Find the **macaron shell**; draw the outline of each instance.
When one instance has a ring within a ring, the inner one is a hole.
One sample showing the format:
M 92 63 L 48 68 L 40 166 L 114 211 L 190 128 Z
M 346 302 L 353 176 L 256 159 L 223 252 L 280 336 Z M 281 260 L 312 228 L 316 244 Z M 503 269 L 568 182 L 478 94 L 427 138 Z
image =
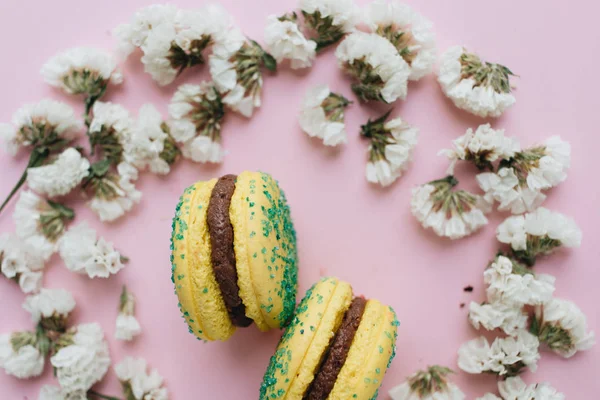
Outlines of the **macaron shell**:
M 330 400 L 346 400 L 351 399 L 366 400 L 375 399 L 385 373 L 395 354 L 395 343 L 397 335 L 397 326 L 399 325 L 392 307 L 385 306 L 376 300 L 369 300 L 367 304 L 347 357 L 334 386 L 328 398 Z
M 218 180 L 214 179 L 206 182 L 198 182 L 186 189 L 180 199 L 173 222 L 172 243 L 172 279 L 175 285 L 175 291 L 179 299 L 179 306 L 190 332 L 200 339 L 209 341 L 218 340 L 226 340 L 236 331 L 230 319 L 212 268 L 210 254 L 211 250 L 208 230 L 206 222 L 206 214 L 212 190 Z
M 230 218 L 234 231 L 234 246 L 240 296 L 246 308 L 246 315 L 253 320 L 261 331 L 286 326 L 293 315 L 297 288 L 297 267 L 296 238 L 285 196 L 274 179 L 266 173 L 254 172 L 243 172 L 238 175 L 230 207 Z
M 323 355 L 341 322 L 345 312 L 349 307 L 352 297 L 352 290 L 349 284 L 340 281 L 334 278 L 324 278 L 308 290 L 298 307 L 294 318 L 281 339 L 275 354 L 271 359 L 261 387 L 260 399 L 274 399 L 301 400 L 313 379 Z

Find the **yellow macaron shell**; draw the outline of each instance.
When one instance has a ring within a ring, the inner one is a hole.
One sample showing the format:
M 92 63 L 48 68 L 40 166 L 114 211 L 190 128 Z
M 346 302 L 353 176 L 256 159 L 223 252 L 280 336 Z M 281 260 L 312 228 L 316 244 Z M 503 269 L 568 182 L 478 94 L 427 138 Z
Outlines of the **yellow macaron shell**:
M 238 279 L 239 293 L 246 309 L 246 316 L 253 320 L 261 331 L 265 331 L 274 328 L 284 327 L 292 317 L 296 299 L 297 282 L 297 262 L 295 234 L 285 196 L 274 179 L 266 173 L 245 171 L 238 175 L 230 207 L 230 219 L 234 232 L 234 246 Z
M 352 290 L 349 284 L 333 278 L 324 278 L 309 289 L 297 309 L 295 317 L 286 330 L 271 361 L 261 388 L 260 399 L 276 399 L 301 400 L 312 381 L 329 344 L 339 327 L 352 299 Z
M 366 400 L 375 399 L 385 373 L 395 353 L 395 345 L 398 322 L 392 307 L 385 306 L 376 300 L 368 300 L 363 315 L 344 364 L 338 376 L 335 384 L 328 398 L 330 400 L 346 400 L 351 399 Z
M 211 251 L 208 228 L 206 222 L 206 215 L 211 194 L 217 180 L 215 179 L 205 182 L 197 182 L 185 190 L 176 209 L 176 214 L 173 222 L 172 245 L 172 278 L 179 301 L 180 309 L 188 325 L 190 332 L 200 339 L 209 341 L 218 340 L 225 341 L 234 333 L 235 329 L 230 319 L 218 285 L 215 278 L 211 262 Z

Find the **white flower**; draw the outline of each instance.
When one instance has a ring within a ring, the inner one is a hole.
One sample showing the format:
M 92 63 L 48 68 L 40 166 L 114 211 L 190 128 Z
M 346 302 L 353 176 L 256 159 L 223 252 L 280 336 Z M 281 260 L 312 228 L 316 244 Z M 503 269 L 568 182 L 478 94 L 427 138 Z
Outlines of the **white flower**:
M 487 304 L 479 304 L 471 301 L 470 305 L 468 319 L 475 329 L 482 327 L 487 330 L 494 330 L 499 328 L 509 335 L 514 335 L 519 331 L 527 328 L 528 316 L 521 306 L 513 305 L 509 305 L 498 302 Z
M 37 400 L 87 400 L 88 398 L 86 392 L 84 391 L 66 392 L 59 387 L 50 385 L 44 385 L 41 389 Z
M 358 97 L 365 101 L 376 100 L 391 103 L 399 99 L 405 99 L 407 92 L 407 82 L 410 71 L 409 66 L 399 54 L 394 46 L 387 40 L 376 34 L 369 34 L 361 32 L 355 32 L 346 37 L 336 49 L 336 54 L 340 67 L 359 81 L 352 85 L 352 89 Z
M 90 181 L 90 185 L 93 197 L 88 203 L 89 207 L 96 213 L 101 221 L 108 222 L 116 220 L 132 209 L 133 205 L 139 203 L 142 193 L 136 189 L 133 182 L 137 177 L 137 170 L 129 164 L 123 163 L 119 163 L 117 174 L 105 171 L 99 176 L 94 176 Z
M 322 139 L 324 144 L 328 146 L 335 146 L 347 142 L 347 139 L 344 122 L 344 110 L 351 102 L 341 95 L 331 92 L 327 85 L 319 85 L 309 89 L 306 94 L 299 118 L 301 129 L 311 137 L 316 137 Z
M 395 46 L 399 53 L 410 66 L 409 80 L 417 80 L 430 73 L 436 60 L 436 51 L 435 36 L 432 29 L 433 25 L 430 21 L 407 5 L 394 1 L 376 0 L 366 6 L 364 12 L 364 18 L 371 31 L 385 37 Z
M 488 340 L 483 337 L 476 338 L 463 344 L 459 349 L 458 354 L 458 364 L 460 368 L 466 372 L 473 374 L 477 374 L 485 372 L 497 374 L 501 376 L 514 376 L 520 373 L 522 368 L 527 367 L 533 372 L 537 369 L 537 361 L 540 357 L 538 352 L 539 342 L 537 338 L 526 331 L 519 331 L 515 337 L 500 338 L 496 338 L 490 347 Z
M 63 151 L 51 164 L 27 169 L 27 183 L 29 187 L 37 193 L 51 197 L 62 196 L 67 194 L 81 182 L 87 175 L 90 164 L 88 160 L 82 156 L 76 149 L 71 147 Z
M 452 190 L 459 183 L 454 177 L 449 176 L 442 179 L 433 181 L 417 187 L 412 190 L 411 211 L 424 228 L 432 228 L 437 235 L 454 239 L 462 238 L 475 232 L 488 223 L 487 219 L 484 214 L 488 211 L 487 205 L 480 197 L 463 190 Z
M 52 100 L 44 99 L 37 103 L 29 104 L 24 105 L 13 114 L 12 125 L 8 124 L 0 124 L 0 137 L 5 143 L 6 151 L 14 156 L 20 147 L 48 145 L 56 145 L 59 140 L 63 140 L 68 142 L 76 138 L 83 126 L 82 122 L 77 118 L 72 108 L 66 104 Z
M 147 370 L 147 364 L 145 360 L 141 358 L 126 357 L 114 367 L 116 375 L 123 386 L 130 390 L 136 400 L 167 400 L 168 394 L 166 388 L 162 387 L 163 382 L 162 378 L 154 368 L 148 375 Z
M 36 292 L 40 290 L 42 286 L 43 274 L 41 271 L 26 271 L 19 274 L 18 281 L 20 287 L 23 293 L 27 294 Z
M 115 337 L 120 340 L 124 340 L 129 341 L 141 333 L 141 327 L 134 315 L 135 311 L 135 298 L 132 292 L 128 291 L 126 287 L 124 286 L 120 297 L 119 312 L 116 322 L 116 332 Z
M 345 33 L 354 31 L 355 26 L 358 21 L 359 10 L 352 0 L 300 0 L 300 8 L 304 17 L 304 21 L 308 29 L 314 32 L 316 35 L 313 39 L 317 44 L 317 49 L 320 50 L 335 43 L 343 37 Z
M 528 268 L 504 256 L 500 255 L 496 259 L 484 273 L 484 281 L 488 286 L 486 291 L 488 301 L 492 303 L 502 303 L 506 305 L 520 306 L 527 305 L 538 305 L 550 300 L 555 289 L 554 285 L 555 279 L 553 276 L 542 274 L 535 274 Z
M 290 65 L 292 69 L 296 69 L 310 67 L 316 56 L 316 42 L 312 40 L 307 40 L 298 25 L 295 13 L 287 14 L 279 18 L 274 15 L 267 16 L 267 24 L 265 28 L 265 40 L 267 48 L 276 60 L 279 63 L 286 59 L 290 59 Z
M 501 167 L 497 173 L 489 172 L 478 174 L 476 177 L 478 183 L 481 188 L 491 199 L 499 202 L 498 211 L 504 211 L 509 210 L 514 214 L 520 214 L 533 211 L 539 207 L 547 196 L 539 191 L 533 190 L 526 186 L 520 184 L 519 179 L 516 175 L 514 169 L 509 167 Z
M 477 400 L 503 400 L 503 399 L 491 393 L 486 393 L 485 395 L 476 399 Z
M 540 207 L 533 212 L 520 216 L 513 216 L 506 219 L 497 229 L 497 238 L 500 242 L 510 244 L 516 256 L 529 265 L 533 265 L 537 256 L 550 254 L 561 246 L 570 247 L 577 247 L 581 245 L 582 234 L 574 220 L 556 212 Z
M 167 132 L 160 113 L 152 104 L 144 104 L 139 111 L 138 117 L 128 136 L 128 140 L 124 143 L 123 156 L 124 161 L 134 166 L 136 169 L 141 170 L 148 168 L 151 172 L 163 175 L 170 172 L 170 166 L 176 159 L 178 152 L 176 147 L 170 145 L 172 139 Z
M 517 101 L 511 93 L 509 78 L 512 72 L 505 67 L 499 64 L 484 62 L 475 54 L 469 52 L 461 46 L 455 46 L 448 49 L 442 56 L 438 76 L 438 80 L 445 95 L 451 99 L 456 106 L 480 117 L 498 117 L 509 107 Z
M 419 371 L 407 378 L 405 382 L 391 389 L 389 393 L 392 400 L 464 400 L 465 396 L 459 388 L 454 384 L 448 381 L 447 375 L 454 372 L 448 368 L 439 366 L 432 366 L 423 371 Z
M 27 332 L 17 332 L 10 335 L 8 334 L 0 335 L 0 368 L 3 368 L 7 374 L 22 379 L 38 376 L 42 373 L 44 365 L 44 356 L 40 350 L 36 347 L 36 337 L 35 333 Z
M 44 266 L 44 261 L 39 255 L 37 251 L 26 242 L 21 240 L 14 234 L 7 233 L 0 236 L 0 268 L 3 275 L 10 279 L 16 278 L 20 274 L 28 272 L 41 270 Z
M 59 349 L 57 353 L 51 357 L 51 362 L 56 371 L 56 376 L 62 389 L 67 392 L 82 391 L 86 391 L 103 378 L 107 371 L 110 364 L 110 357 L 108 351 L 108 345 L 104 339 L 104 334 L 98 324 L 94 323 L 78 325 L 73 332 L 69 332 L 65 335 L 72 335 L 71 344 Z
M 251 117 L 255 108 L 260 107 L 263 80 L 261 69 L 262 65 L 270 71 L 276 71 L 276 62 L 274 58 L 263 50 L 256 42 L 249 41 L 238 28 L 233 28 L 226 32 L 225 36 L 214 45 L 213 52 L 209 58 L 210 73 L 217 89 L 223 96 L 222 101 L 233 110 L 247 117 Z
M 50 289 L 42 288 L 38 294 L 27 297 L 23 304 L 23 309 L 30 313 L 34 323 L 37 324 L 41 321 L 53 318 L 56 319 L 67 319 L 72 310 L 75 308 L 76 303 L 71 293 L 63 289 Z
M 374 183 L 379 183 L 383 186 L 388 186 L 396 180 L 408 166 L 411 160 L 413 150 L 417 143 L 418 133 L 418 129 L 411 126 L 400 118 L 396 118 L 386 122 L 389 112 L 374 121 L 369 120 L 366 124 L 361 127 L 361 136 L 370 140 L 368 151 L 369 153 L 369 161 L 366 167 L 366 175 L 367 181 Z
M 104 102 L 96 101 L 93 107 L 93 118 L 90 125 L 89 132 L 90 144 L 93 149 L 98 145 L 104 157 L 114 163 L 119 163 L 123 158 L 123 152 L 126 145 L 131 139 L 134 126 L 134 122 L 129 113 L 123 106 L 109 102 Z
M 517 140 L 509 137 L 505 137 L 502 129 L 496 130 L 492 129 L 490 124 L 479 125 L 474 132 L 470 127 L 464 135 L 458 138 L 453 141 L 454 149 L 447 149 L 441 150 L 438 154 L 447 156 L 452 163 L 448 173 L 452 175 L 455 162 L 459 160 L 472 162 L 480 169 L 488 168 L 493 169 L 492 163 L 500 159 L 508 159 L 514 156 L 515 152 L 519 151 L 520 147 Z
M 170 5 L 153 5 L 139 10 L 134 16 L 130 24 L 122 24 L 112 32 L 119 40 L 118 50 L 123 56 L 127 56 L 137 47 L 141 48 L 143 53 L 142 60 L 145 70 L 161 85 L 166 85 L 172 82 L 180 72 L 187 68 L 204 63 L 203 51 L 228 30 L 232 20 L 222 7 L 214 5 L 208 5 L 196 10 L 182 10 Z
M 171 118 L 169 125 L 171 134 L 174 140 L 183 144 L 182 151 L 183 156 L 197 162 L 207 162 L 216 163 L 221 162 L 224 154 L 220 144 L 221 140 L 221 122 L 225 112 L 220 94 L 212 83 L 202 81 L 200 85 L 185 84 L 180 86 L 174 94 L 169 107 L 169 114 Z
M 108 242 L 102 237 L 98 238 L 97 233 L 93 228 L 89 227 L 86 221 L 71 228 L 66 232 L 59 242 L 59 253 L 65 264 L 68 269 L 74 272 L 82 274 L 86 274 L 91 278 L 99 277 L 106 278 L 120 271 L 124 266 L 121 260 L 122 256 L 119 252 L 115 250 L 112 243 Z
M 595 343 L 595 335 L 593 331 L 588 331 L 586 317 L 580 309 L 572 301 L 554 298 L 540 306 L 536 307 L 535 323 L 540 341 L 544 343 L 555 352 L 566 358 L 570 358 L 578 351 L 586 350 L 592 347 Z
M 558 392 L 547 383 L 533 384 L 528 386 L 520 377 L 512 377 L 503 381 L 499 381 L 498 384 L 499 392 L 504 400 L 564 400 L 565 398 L 564 394 Z
M 41 73 L 47 83 L 52 86 L 60 88 L 68 93 L 75 94 L 85 94 L 91 97 L 99 98 L 104 92 L 109 82 L 113 84 L 118 84 L 122 83 L 123 78 L 121 73 L 118 69 L 115 61 L 111 55 L 101 50 L 87 47 L 78 47 L 69 49 L 56 55 L 46 62 L 42 68 Z
M 51 203 L 39 197 L 31 191 L 22 191 L 20 197 L 16 204 L 13 218 L 15 222 L 17 235 L 22 240 L 44 260 L 48 260 L 52 254 L 56 251 L 58 239 L 61 237 L 65 229 L 65 222 L 74 218 L 74 211 L 58 203 Z

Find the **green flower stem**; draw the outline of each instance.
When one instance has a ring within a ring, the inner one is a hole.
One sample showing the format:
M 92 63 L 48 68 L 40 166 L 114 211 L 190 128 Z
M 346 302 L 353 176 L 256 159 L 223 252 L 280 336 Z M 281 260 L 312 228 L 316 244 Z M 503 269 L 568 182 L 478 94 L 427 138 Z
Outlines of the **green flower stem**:
M 7 197 L 0 207 L 0 213 L 9 202 L 16 193 L 25 182 L 27 177 L 27 169 L 40 166 L 47 159 L 49 155 L 49 150 L 46 148 L 34 148 L 31 154 L 29 159 L 28 164 L 17 183 Z

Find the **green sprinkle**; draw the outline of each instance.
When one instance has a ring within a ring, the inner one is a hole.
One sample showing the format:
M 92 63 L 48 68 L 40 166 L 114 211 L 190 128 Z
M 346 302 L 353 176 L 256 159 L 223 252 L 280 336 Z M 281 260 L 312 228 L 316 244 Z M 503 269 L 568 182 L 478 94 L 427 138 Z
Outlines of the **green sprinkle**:
M 202 292 L 205 294 L 208 293 L 208 288 L 206 287 L 205 286 Z

